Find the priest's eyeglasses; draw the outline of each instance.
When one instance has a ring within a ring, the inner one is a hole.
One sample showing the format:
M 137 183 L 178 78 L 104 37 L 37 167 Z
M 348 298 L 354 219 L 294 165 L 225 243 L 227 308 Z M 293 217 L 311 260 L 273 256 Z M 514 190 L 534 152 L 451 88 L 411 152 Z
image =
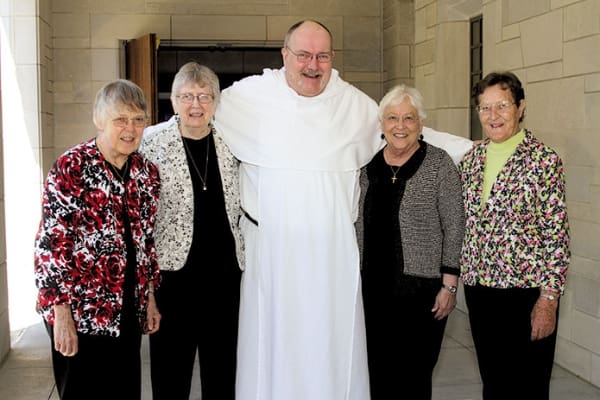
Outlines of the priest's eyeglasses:
M 330 63 L 333 58 L 333 54 L 330 52 L 325 52 L 314 54 L 308 52 L 302 51 L 296 52 L 287 46 L 286 45 L 286 49 L 290 51 L 296 58 L 298 62 L 302 63 L 306 63 L 311 62 L 314 56 L 318 63 Z
M 203 94 L 196 95 L 189 93 L 185 93 L 177 96 L 176 97 L 180 99 L 181 102 L 187 104 L 191 104 L 193 103 L 196 98 L 200 104 L 208 104 L 212 102 L 213 102 L 214 98 L 211 94 L 201 93 Z

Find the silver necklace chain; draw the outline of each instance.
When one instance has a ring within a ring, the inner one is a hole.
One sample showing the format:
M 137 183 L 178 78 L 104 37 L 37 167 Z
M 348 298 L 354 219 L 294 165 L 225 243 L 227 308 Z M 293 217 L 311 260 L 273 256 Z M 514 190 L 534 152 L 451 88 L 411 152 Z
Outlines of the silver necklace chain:
M 207 190 L 207 183 L 208 165 L 209 155 L 210 145 L 209 147 L 210 141 L 210 132 L 207 138 L 206 153 L 205 166 L 204 175 L 203 177 L 195 161 L 192 153 L 188 146 L 184 137 L 182 137 L 183 144 L 186 151 L 196 172 L 202 183 L 202 190 L 205 191 Z
M 394 169 L 390 164 L 390 168 L 392 172 L 392 174 L 393 174 L 391 178 L 392 184 L 395 184 L 396 180 L 398 179 L 397 176 L 396 176 L 399 171 L 401 167 L 401 166 L 396 167 L 395 171 Z

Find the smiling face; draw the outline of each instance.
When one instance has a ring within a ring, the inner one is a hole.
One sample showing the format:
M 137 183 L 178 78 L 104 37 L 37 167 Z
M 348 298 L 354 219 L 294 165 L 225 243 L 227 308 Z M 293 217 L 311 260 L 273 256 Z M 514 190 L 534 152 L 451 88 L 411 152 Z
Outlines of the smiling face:
M 144 128 L 145 128 L 146 115 L 143 110 L 132 108 L 123 107 L 110 112 L 106 113 L 105 117 L 95 122 L 98 129 L 98 133 L 96 140 L 99 148 L 105 159 L 115 166 L 120 167 L 124 164 L 130 154 L 137 150 L 140 144 Z M 121 119 L 128 121 L 123 125 Z M 140 123 L 144 120 L 144 124 Z
M 200 102 L 199 95 L 208 95 L 211 100 L 213 98 L 213 94 L 209 85 L 202 86 L 195 82 L 190 82 L 181 86 L 178 91 L 171 99 L 172 105 L 175 113 L 179 114 L 182 133 L 186 133 L 190 136 L 195 137 L 201 136 L 207 134 L 209 130 L 209 126 L 215 112 L 216 108 L 214 99 L 208 102 Z M 194 96 L 191 103 L 185 102 L 181 95 L 190 94 Z
M 287 84 L 301 96 L 312 97 L 322 93 L 330 79 L 332 69 L 332 62 L 318 62 L 317 55 L 323 53 L 333 53 L 331 46 L 331 38 L 329 33 L 323 27 L 316 23 L 308 20 L 298 27 L 290 36 L 286 47 L 282 48 L 283 63 L 285 67 Z M 309 53 L 313 55 L 309 61 L 300 62 L 295 54 L 300 54 L 303 53 Z
M 521 100 L 520 105 L 516 105 L 510 89 L 502 89 L 500 83 L 492 86 L 487 87 L 479 97 L 479 107 L 485 110 L 479 113 L 479 118 L 483 129 L 487 137 L 492 141 L 496 143 L 501 143 L 518 133 L 521 129 L 519 124 L 519 120 L 525 109 L 525 100 Z M 504 101 L 504 105 L 509 104 L 506 108 L 501 107 Z
M 399 156 L 403 154 L 408 153 L 418 147 L 418 140 L 420 136 L 423 124 L 416 109 L 411 103 L 409 99 L 405 98 L 401 103 L 388 106 L 383 112 L 381 124 L 385 139 L 392 154 Z

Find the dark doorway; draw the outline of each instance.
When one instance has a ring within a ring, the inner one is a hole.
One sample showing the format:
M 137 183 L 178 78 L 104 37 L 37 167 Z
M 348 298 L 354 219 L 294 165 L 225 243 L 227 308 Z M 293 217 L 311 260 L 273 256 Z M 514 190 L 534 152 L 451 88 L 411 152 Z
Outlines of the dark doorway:
M 205 65 L 213 70 L 218 76 L 221 89 L 228 87 L 234 82 L 249 75 L 260 74 L 264 68 L 280 68 L 282 64 L 281 52 L 279 47 L 238 47 L 216 46 L 197 47 L 177 46 L 164 46 L 160 44 L 157 52 L 158 112 L 158 122 L 164 121 L 170 118 L 173 113 L 170 100 L 171 87 L 174 76 L 180 67 L 186 63 L 192 61 Z

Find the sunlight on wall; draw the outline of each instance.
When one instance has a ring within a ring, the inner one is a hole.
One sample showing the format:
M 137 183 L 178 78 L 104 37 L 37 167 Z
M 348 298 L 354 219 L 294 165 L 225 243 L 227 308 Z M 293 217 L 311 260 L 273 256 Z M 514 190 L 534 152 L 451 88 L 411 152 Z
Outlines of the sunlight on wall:
M 39 322 L 40 318 L 35 311 L 36 292 L 33 275 L 33 242 L 39 218 L 40 202 L 39 168 L 37 156 L 39 145 L 39 106 L 40 102 L 37 60 L 31 60 L 28 52 L 21 47 L 35 44 L 21 37 L 17 38 L 13 33 L 18 30 L 3 22 L 0 27 L 3 31 L 1 37 L 1 75 L 3 91 L 3 129 L 6 235 L 10 330 L 14 331 Z M 35 31 L 35 19 L 23 18 L 19 20 L 19 32 L 33 28 Z

